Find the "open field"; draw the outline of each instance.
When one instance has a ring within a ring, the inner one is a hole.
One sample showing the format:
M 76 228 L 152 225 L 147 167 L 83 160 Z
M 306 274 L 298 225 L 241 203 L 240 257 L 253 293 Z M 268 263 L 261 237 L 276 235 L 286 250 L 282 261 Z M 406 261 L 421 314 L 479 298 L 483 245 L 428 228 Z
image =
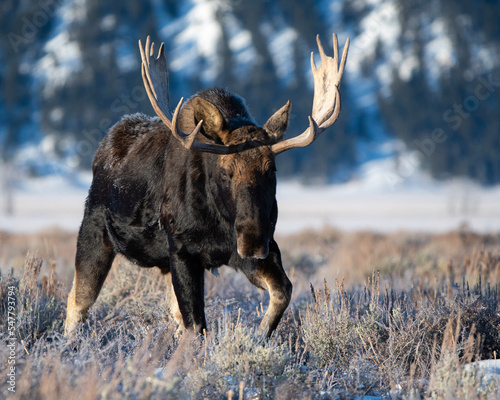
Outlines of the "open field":
M 398 186 L 390 186 L 386 180 L 387 171 L 377 165 L 368 169 L 359 180 L 341 184 L 320 186 L 306 186 L 291 182 L 279 182 L 277 188 L 277 199 L 279 207 L 279 217 L 276 229 L 281 235 L 299 232 L 309 228 L 320 229 L 325 225 L 331 225 L 345 231 L 374 230 L 380 232 L 391 232 L 402 230 L 444 233 L 465 224 L 478 233 L 500 232 L 500 186 L 488 188 L 480 187 L 469 181 L 453 180 L 443 183 L 430 180 L 424 177 L 418 177 Z M 0 231 L 15 233 L 35 232 L 53 227 L 74 231 L 80 227 L 85 201 L 91 181 L 90 173 L 80 173 L 72 181 L 59 176 L 32 179 L 20 178 L 18 184 L 10 193 L 9 198 L 0 187 Z M 0 180 L 3 173 L 0 166 Z
M 498 286 L 500 279 L 500 234 L 475 234 L 466 229 L 442 234 L 347 232 L 326 228 L 319 231 L 307 231 L 279 237 L 286 270 L 294 285 L 293 300 L 274 336 L 266 342 L 254 333 L 268 299 L 267 293 L 254 288 L 243 275 L 225 267 L 218 278 L 206 272 L 206 311 L 209 330 L 205 338 L 181 337 L 165 315 L 163 283 L 159 271 L 141 269 L 118 257 L 85 326 L 76 341 L 70 342 L 62 336 L 66 297 L 72 280 L 76 235 L 57 230 L 26 234 L 0 234 L 1 360 L 0 397 L 24 399 L 120 399 L 124 398 L 219 399 L 327 399 L 375 396 L 386 398 L 500 399 L 499 382 L 469 365 L 474 361 L 499 358 L 500 352 L 500 314 Z M 10 382 L 15 382 L 15 393 L 9 391 Z

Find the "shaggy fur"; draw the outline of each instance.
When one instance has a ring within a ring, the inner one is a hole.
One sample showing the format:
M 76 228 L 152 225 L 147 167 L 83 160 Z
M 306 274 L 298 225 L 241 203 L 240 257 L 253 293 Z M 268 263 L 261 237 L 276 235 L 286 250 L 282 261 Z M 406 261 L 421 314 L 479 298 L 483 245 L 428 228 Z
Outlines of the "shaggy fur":
M 200 333 L 206 327 L 204 308 L 204 270 L 229 265 L 243 272 L 253 284 L 270 292 L 270 304 L 261 324 L 261 331 L 268 335 L 275 329 L 290 301 L 292 286 L 283 269 L 279 249 L 273 237 L 277 216 L 275 161 L 269 145 L 281 140 L 288 124 L 289 106 L 285 112 L 277 113 L 261 128 L 256 125 L 242 99 L 221 89 L 209 89 L 191 98 L 181 110 L 180 125 L 185 132 L 192 131 L 200 119 L 204 126 L 198 140 L 228 145 L 254 141 L 263 145 L 236 154 L 220 155 L 186 150 L 171 134 L 161 120 L 140 114 L 128 115 L 110 129 L 97 151 L 93 165 L 93 180 L 86 203 L 85 212 L 78 239 L 75 278 L 68 302 L 66 333 L 70 333 L 81 322 L 96 299 L 117 253 L 121 253 L 133 262 L 143 267 L 159 267 L 168 281 L 167 305 L 174 317 L 181 320 L 186 328 Z

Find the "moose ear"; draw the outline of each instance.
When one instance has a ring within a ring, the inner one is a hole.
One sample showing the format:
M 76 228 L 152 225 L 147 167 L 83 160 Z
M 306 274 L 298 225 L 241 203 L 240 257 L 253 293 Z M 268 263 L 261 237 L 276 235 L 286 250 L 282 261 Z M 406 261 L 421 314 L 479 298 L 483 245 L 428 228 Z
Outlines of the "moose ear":
M 194 115 L 196 122 L 203 120 L 202 128 L 207 136 L 217 142 L 222 143 L 225 137 L 225 122 L 221 113 L 215 105 L 208 101 L 200 97 L 195 97 L 192 101 L 193 103 Z
M 276 143 L 282 140 L 285 132 L 288 126 L 289 115 L 291 108 L 291 101 L 289 100 L 284 106 L 274 113 L 264 125 L 263 128 Z

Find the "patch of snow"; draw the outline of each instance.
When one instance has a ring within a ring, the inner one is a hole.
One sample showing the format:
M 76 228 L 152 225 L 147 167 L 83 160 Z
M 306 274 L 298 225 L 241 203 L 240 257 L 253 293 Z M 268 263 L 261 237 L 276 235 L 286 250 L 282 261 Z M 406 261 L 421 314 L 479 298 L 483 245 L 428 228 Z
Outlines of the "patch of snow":
M 131 45 L 133 44 L 129 41 L 119 41 L 117 45 L 117 64 L 120 71 L 125 72 L 135 71 L 139 69 L 139 60 L 138 62 L 136 47 Z
M 361 163 L 384 156 L 392 156 L 380 150 L 382 145 L 394 140 L 389 134 L 380 113 L 378 95 L 390 96 L 390 89 L 393 78 L 393 71 L 399 69 L 403 64 L 403 73 L 407 73 L 410 68 L 410 63 L 405 63 L 406 54 L 399 49 L 398 39 L 402 32 L 399 20 L 399 9 L 394 0 L 384 1 L 358 0 L 351 5 L 356 9 L 364 11 L 364 16 L 359 24 L 360 32 L 348 32 L 352 27 L 347 26 L 347 31 L 340 30 L 339 41 L 339 46 L 343 45 L 347 35 L 351 38 L 348 60 L 345 72 L 347 79 L 343 83 L 352 98 L 357 99 L 352 103 L 354 115 L 358 116 L 359 120 L 351 122 L 355 124 L 362 123 L 362 127 L 366 136 L 357 142 L 358 161 Z M 336 20 L 333 13 L 330 20 Z
M 295 75 L 294 58 L 294 45 L 298 37 L 296 30 L 290 27 L 286 27 L 286 28 L 269 36 L 271 39 L 269 43 L 269 47 L 276 73 L 279 79 L 286 84 L 290 83 L 293 79 Z
M 50 118 L 53 122 L 57 122 L 61 121 L 64 115 L 64 112 L 62 108 L 60 107 L 55 107 L 50 113 Z
M 79 161 L 78 157 L 75 156 L 75 147 L 73 139 L 69 138 L 60 138 L 53 134 L 48 134 L 35 141 L 26 141 L 24 145 L 18 150 L 10 162 L 11 167 L 17 172 L 15 179 L 22 183 L 28 176 L 37 176 L 46 178 L 52 175 L 78 180 L 79 175 L 76 171 Z M 2 172 L 0 167 L 0 174 Z
M 465 224 L 474 231 L 495 233 L 500 231 L 500 186 L 489 188 L 482 188 L 471 181 L 456 179 L 440 183 L 415 169 L 405 177 L 401 177 L 393 159 L 381 159 L 367 163 L 360 167 L 357 179 L 346 183 L 326 186 L 304 186 L 297 183 L 287 182 L 278 184 L 277 193 L 279 214 L 276 233 L 285 234 L 302 230 L 306 228 L 320 229 L 325 226 L 332 226 L 344 230 L 373 230 L 381 232 L 387 232 L 403 230 L 415 231 L 442 232 L 457 229 Z
M 353 186 L 342 187 L 337 185 L 331 187 L 315 188 L 305 188 L 278 184 L 278 199 L 280 214 L 277 226 L 277 234 L 286 234 L 300 231 L 307 228 L 320 229 L 326 226 L 332 226 L 346 231 L 361 230 L 372 230 L 380 232 L 388 232 L 406 230 L 410 231 L 443 232 L 457 229 L 465 224 L 475 231 L 497 233 L 500 229 L 500 212 L 497 205 L 500 194 L 500 188 L 493 191 L 482 191 L 476 195 L 481 202 L 473 214 L 452 211 L 449 207 L 452 194 L 445 188 L 435 191 L 427 189 L 381 193 L 367 194 L 364 190 L 359 191 Z
M 69 2 L 58 8 L 56 15 L 56 20 L 51 39 L 45 43 L 44 49 L 45 55 L 39 59 L 35 68 L 35 76 L 43 83 L 43 94 L 47 97 L 51 95 L 56 88 L 62 86 L 81 66 L 81 52 L 78 43 L 70 39 L 68 25 L 84 17 L 83 11 L 81 11 L 81 1 Z
M 59 26 L 56 26 L 56 32 L 60 32 L 66 29 L 66 27 L 74 23 L 79 22 L 85 19 L 88 7 L 87 0 L 73 0 L 71 1 L 64 1 L 58 9 L 57 14 L 59 20 L 58 22 Z
M 21 171 L 13 171 L 3 166 L 0 170 L 0 180 L 2 184 L 0 200 L 0 231 L 13 232 L 33 232 L 53 227 L 58 227 L 70 231 L 76 231 L 81 223 L 84 204 L 91 178 L 89 174 L 80 174 L 72 178 L 66 178 L 62 176 L 53 174 L 43 178 L 24 178 Z M 6 212 L 10 206 L 12 213 Z M 9 177 L 4 176 L 8 171 Z
M 101 21 L 101 29 L 104 31 L 110 31 L 114 29 L 116 25 L 116 16 L 112 14 L 107 14 Z
M 467 364 L 463 366 L 463 369 L 468 372 L 472 372 L 478 377 L 480 377 L 480 388 L 478 388 L 478 392 L 483 390 L 487 391 L 489 387 L 490 388 L 499 387 L 500 383 L 500 360 L 491 359 L 489 360 L 483 360 Z
M 173 24 L 171 24 L 170 30 L 176 32 L 172 42 L 173 47 L 171 53 L 173 57 L 170 65 L 173 71 L 182 71 L 188 75 L 198 74 L 204 83 L 210 83 L 214 81 L 218 74 L 220 67 L 220 61 L 217 56 L 217 52 L 218 44 L 222 36 L 222 30 L 217 17 L 218 13 L 222 11 L 223 2 L 215 0 L 192 0 L 190 3 L 191 7 L 187 13 Z
M 223 21 L 229 40 L 229 47 L 233 54 L 235 65 L 234 64 L 235 70 L 234 72 L 236 76 L 241 76 L 247 74 L 250 70 L 257 58 L 257 53 L 253 45 L 250 31 L 242 27 L 240 23 L 231 12 L 227 12 L 224 16 Z
M 57 146 L 58 138 L 54 135 L 44 135 L 38 147 L 38 148 L 45 157 L 56 157 L 55 151 Z M 18 157 L 27 159 L 30 155 L 26 154 L 26 148 L 25 153 L 21 152 Z M 33 153 L 34 148 L 32 147 L 30 152 Z M 35 154 L 31 154 L 32 157 Z
M 384 159 L 366 164 L 359 170 L 358 178 L 347 183 L 322 186 L 306 186 L 288 181 L 278 183 L 277 192 L 279 211 L 277 234 L 282 235 L 296 232 L 306 229 L 320 229 L 327 225 L 343 230 L 373 230 L 381 232 L 390 232 L 402 230 L 412 231 L 443 232 L 456 229 L 465 224 L 474 231 L 496 233 L 500 232 L 500 187 L 482 188 L 472 182 L 457 179 L 439 183 L 417 171 L 396 184 L 386 179 L 386 174 L 395 174 L 392 162 Z M 6 170 L 0 167 L 0 182 L 8 177 L 11 183 L 10 197 L 14 214 L 7 215 L 5 211 L 8 204 L 7 191 L 2 188 L 0 192 L 0 231 L 17 232 L 31 232 L 55 226 L 76 232 L 82 219 L 84 203 L 91 180 L 90 172 L 84 175 L 62 169 L 59 175 L 54 174 L 36 179 L 23 177 L 20 170 L 6 174 Z
M 410 54 L 405 57 L 402 57 L 400 62 L 398 72 L 400 80 L 401 79 L 404 81 L 408 81 L 412 78 L 413 73 L 419 69 L 419 64 L 417 56 L 414 54 Z
M 169 35 L 165 35 L 165 30 L 168 29 L 169 24 L 171 23 L 173 19 L 168 12 L 166 6 L 165 2 L 162 0 L 151 0 L 151 4 L 153 8 L 153 13 L 155 20 L 156 18 L 156 23 L 158 27 L 164 27 L 159 29 L 162 37 Z M 145 40 L 143 38 L 143 43 Z
M 250 46 L 251 44 L 251 35 L 249 31 L 247 30 L 243 30 L 233 35 L 230 35 L 231 37 L 229 44 L 230 47 L 233 51 L 238 52 Z
M 465 370 L 474 370 L 479 371 L 483 374 L 492 374 L 498 376 L 500 379 L 500 359 L 492 359 L 488 360 L 483 360 L 464 365 Z
M 360 21 L 360 34 L 353 38 L 349 54 L 349 68 L 352 74 L 358 76 L 362 75 L 363 64 L 375 59 L 375 52 L 377 48 L 377 43 L 380 43 L 385 56 L 385 62 L 386 68 L 392 69 L 393 64 L 390 60 L 398 47 L 398 39 L 401 33 L 401 29 L 398 18 L 399 15 L 397 7 L 393 1 L 389 1 L 383 3 L 373 2 L 371 11 Z M 383 81 L 382 84 L 390 84 L 391 82 Z
M 440 18 L 438 18 L 429 23 L 429 27 L 428 31 L 430 36 L 427 40 L 424 51 L 425 66 L 430 86 L 435 89 L 438 89 L 438 82 L 444 71 L 449 71 L 457 62 L 455 52 L 444 21 Z
M 497 64 L 497 62 L 500 58 L 500 54 L 496 46 L 489 44 L 472 43 L 470 47 L 471 55 L 471 67 L 464 71 L 464 78 L 469 81 L 476 79 L 477 77 L 491 72 Z

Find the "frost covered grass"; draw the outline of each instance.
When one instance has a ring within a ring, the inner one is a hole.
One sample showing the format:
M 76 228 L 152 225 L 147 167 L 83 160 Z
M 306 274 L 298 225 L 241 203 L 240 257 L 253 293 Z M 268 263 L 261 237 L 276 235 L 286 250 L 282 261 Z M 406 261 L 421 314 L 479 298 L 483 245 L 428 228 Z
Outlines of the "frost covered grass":
M 32 399 L 76 398 L 83 399 L 159 398 L 186 399 L 327 399 L 375 396 L 386 398 L 500 399 L 499 382 L 471 367 L 475 361 L 498 358 L 500 351 L 500 311 L 497 285 L 500 280 L 500 235 L 480 235 L 465 230 L 437 235 L 401 233 L 384 235 L 367 232 L 346 233 L 329 229 L 279 237 L 287 271 L 294 285 L 294 298 L 271 340 L 264 340 L 255 332 L 268 300 L 267 294 L 254 288 L 243 275 L 226 268 L 221 270 L 221 278 L 206 274 L 206 308 L 208 331 L 203 337 L 183 336 L 166 316 L 164 305 L 164 284 L 159 271 L 141 269 L 118 257 L 87 322 L 75 340 L 69 341 L 62 336 L 67 294 L 71 282 L 76 236 L 59 230 L 27 235 L 0 235 L 0 302 L 1 374 L 5 377 L 8 371 L 8 306 L 9 288 L 14 288 L 16 392 L 8 392 L 5 380 L 0 385 L 9 398 Z

